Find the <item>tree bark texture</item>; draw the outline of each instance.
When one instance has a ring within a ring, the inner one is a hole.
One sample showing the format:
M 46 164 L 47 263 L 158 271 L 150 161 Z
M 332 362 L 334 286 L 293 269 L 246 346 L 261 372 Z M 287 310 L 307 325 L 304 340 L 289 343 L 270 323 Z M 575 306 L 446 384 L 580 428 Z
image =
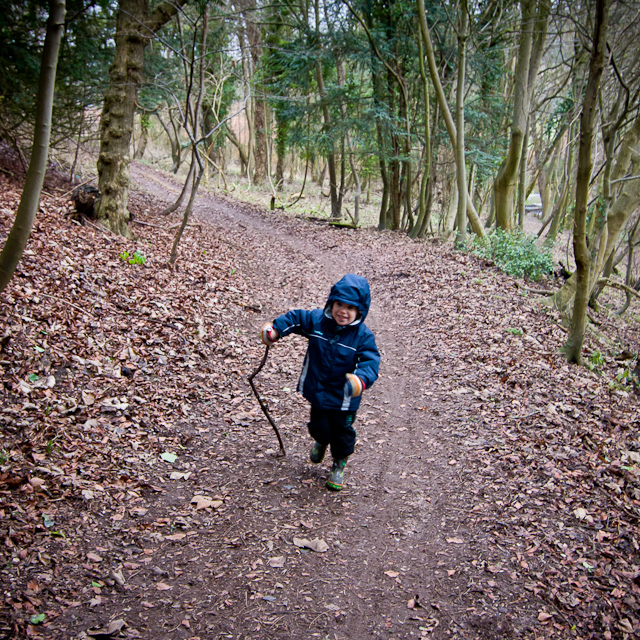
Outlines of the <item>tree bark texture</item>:
M 424 56 L 422 40 L 418 38 L 420 71 L 422 82 L 425 105 L 424 112 L 424 167 L 420 184 L 418 217 L 415 225 L 410 234 L 411 238 L 422 237 L 426 234 L 430 221 L 430 209 L 427 205 L 428 201 L 427 193 L 431 193 L 430 187 L 433 183 L 431 175 L 431 141 L 430 118 L 430 104 L 429 89 L 424 61 Z
M 49 15 L 42 55 L 36 106 L 36 116 L 32 151 L 21 199 L 17 210 L 15 219 L 0 256 L 0 292 L 4 291 L 14 272 L 26 246 L 38 208 L 47 165 L 55 83 L 59 50 L 64 27 L 65 11 L 65 0 L 49 0 Z
M 497 227 L 509 231 L 514 228 L 514 217 L 515 197 L 519 176 L 519 168 L 526 131 L 532 93 L 535 80 L 542 56 L 546 39 L 550 6 L 547 0 L 521 0 L 521 9 L 522 13 L 520 39 L 515 73 L 513 93 L 513 108 L 509 148 L 495 180 L 494 186 Z
M 335 153 L 333 148 L 327 156 L 327 162 L 329 174 L 331 211 L 331 217 L 337 219 L 341 219 L 341 210 L 339 206 L 337 183 L 337 177 Z M 326 93 L 321 62 L 318 60 L 316 64 L 316 78 L 318 85 L 318 90 L 323 102 L 323 112 L 325 130 L 330 131 L 332 127 L 332 120 L 330 112 L 329 105 L 326 100 Z
M 467 243 L 467 218 L 466 213 L 468 196 L 467 191 L 466 162 L 465 150 L 464 117 L 465 78 L 466 64 L 466 40 L 468 36 L 468 9 L 467 0 L 461 0 L 460 9 L 458 35 L 458 72 L 456 102 L 456 116 L 457 142 L 455 150 L 456 158 L 456 168 L 458 191 L 459 195 L 456 218 L 458 230 L 457 241 L 463 246 Z
M 150 14 L 147 0 L 120 0 L 117 16 L 115 41 L 116 45 L 114 60 L 109 71 L 109 86 L 104 100 L 100 126 L 100 148 L 97 166 L 101 196 L 97 209 L 97 218 L 115 233 L 125 236 L 130 236 L 128 225 L 129 215 L 127 208 L 129 188 L 129 156 L 137 97 L 142 78 L 142 71 L 145 49 L 156 32 L 177 13 L 179 7 L 185 4 L 187 0 L 173 0 L 162 3 Z
M 449 137 L 453 148 L 457 149 L 457 132 L 438 73 L 433 46 L 426 18 L 424 0 L 416 0 L 421 35 L 427 59 L 431 79 L 434 86 L 437 102 L 442 114 Z M 472 228 L 475 234 L 482 238 L 486 235 L 482 224 L 474 207 L 472 199 L 467 196 L 467 215 Z
M 262 185 L 267 178 L 267 147 L 266 124 L 265 102 L 262 97 L 263 91 L 259 83 L 260 74 L 259 69 L 262 52 L 262 34 L 258 25 L 256 11 L 257 7 L 256 0 L 240 0 L 235 4 L 242 12 L 242 17 L 244 21 L 244 32 L 246 36 L 251 60 L 251 67 L 252 97 L 253 107 L 252 111 L 253 119 L 254 145 L 253 150 L 254 154 L 253 181 L 255 185 Z
M 592 55 L 591 56 L 589 78 L 585 94 L 581 119 L 574 219 L 574 253 L 576 265 L 576 289 L 570 333 L 564 347 L 565 354 L 569 362 L 581 364 L 584 338 L 587 306 L 590 293 L 589 288 L 589 269 L 590 257 L 586 234 L 586 222 L 590 180 L 593 163 L 592 148 L 601 78 L 603 74 L 610 0 L 596 0 Z

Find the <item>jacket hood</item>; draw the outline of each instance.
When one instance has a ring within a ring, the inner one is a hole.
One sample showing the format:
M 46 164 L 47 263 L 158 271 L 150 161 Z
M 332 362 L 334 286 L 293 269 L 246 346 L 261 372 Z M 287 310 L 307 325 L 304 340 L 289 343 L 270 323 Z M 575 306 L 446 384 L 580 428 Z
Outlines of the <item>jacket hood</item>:
M 353 305 L 359 310 L 361 315 L 353 324 L 364 321 L 368 313 L 371 301 L 370 288 L 368 282 L 364 277 L 354 274 L 346 274 L 343 278 L 332 287 L 325 308 L 325 315 L 334 301 L 339 301 L 345 304 Z

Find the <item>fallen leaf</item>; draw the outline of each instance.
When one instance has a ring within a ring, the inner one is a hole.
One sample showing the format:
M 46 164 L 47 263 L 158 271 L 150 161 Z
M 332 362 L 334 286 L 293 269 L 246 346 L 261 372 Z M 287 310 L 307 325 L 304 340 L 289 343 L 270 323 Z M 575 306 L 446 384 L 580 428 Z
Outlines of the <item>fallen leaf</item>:
M 196 504 L 196 510 L 211 508 L 217 509 L 223 504 L 222 500 L 211 499 L 201 495 L 197 495 L 191 499 L 190 504 Z
M 390 570 L 384 572 L 385 574 L 386 575 L 391 578 L 395 578 L 399 576 L 400 575 L 399 572 Z
M 283 556 L 277 556 L 279 557 L 274 557 L 270 558 L 268 562 L 269 566 L 273 567 L 274 568 L 280 568 L 284 567 L 285 561 L 285 557 Z
M 89 554 L 88 552 L 86 558 L 92 562 L 100 563 L 103 559 L 102 557 L 94 553 L 90 552 Z
M 96 627 L 86 630 L 87 635 L 94 637 L 112 636 L 120 632 L 123 628 L 127 626 L 125 621 L 121 619 L 118 619 L 111 622 L 106 626 L 102 627 Z
M 174 534 L 165 536 L 166 541 L 167 540 L 178 541 L 183 539 L 188 535 L 185 533 L 176 533 L 178 534 Z
M 109 576 L 120 586 L 124 586 L 126 584 L 125 583 L 124 577 L 122 573 L 123 572 L 113 569 L 109 572 Z
M 162 591 L 171 590 L 172 588 L 172 586 L 168 585 L 167 584 L 163 582 L 159 582 L 156 586 L 156 589 Z
M 553 614 L 543 611 L 541 611 L 538 616 L 538 620 L 541 622 L 546 622 L 553 618 Z
M 582 520 L 586 518 L 587 516 L 587 511 L 583 508 L 576 508 L 573 513 L 577 519 Z
M 458 537 L 454 537 L 452 538 L 448 538 L 445 540 L 449 543 L 456 544 L 464 544 L 464 540 Z
M 176 462 L 178 456 L 175 454 L 169 452 L 165 452 L 160 455 L 160 458 L 164 461 L 170 463 L 172 463 Z
M 624 618 L 623 619 L 619 621 L 618 625 L 621 630 L 625 633 L 631 634 L 634 633 L 634 626 L 628 619 Z
M 304 548 L 308 548 L 319 553 L 323 553 L 327 551 L 329 547 L 327 543 L 323 539 L 316 538 L 310 541 L 305 538 L 297 538 L 293 537 L 293 542 L 297 547 Z

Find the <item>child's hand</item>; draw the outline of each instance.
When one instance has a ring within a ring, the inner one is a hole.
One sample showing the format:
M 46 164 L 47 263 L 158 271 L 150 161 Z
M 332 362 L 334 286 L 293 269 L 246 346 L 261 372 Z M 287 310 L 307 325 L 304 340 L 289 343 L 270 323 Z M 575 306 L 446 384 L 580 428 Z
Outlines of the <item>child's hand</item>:
M 261 340 L 265 345 L 270 346 L 274 344 L 278 340 L 279 336 L 278 332 L 276 331 L 271 323 L 267 323 L 262 327 L 261 334 Z
M 351 387 L 352 397 L 359 397 L 364 389 L 365 387 L 364 382 L 357 376 L 355 374 L 347 373 L 346 376 L 347 380 Z

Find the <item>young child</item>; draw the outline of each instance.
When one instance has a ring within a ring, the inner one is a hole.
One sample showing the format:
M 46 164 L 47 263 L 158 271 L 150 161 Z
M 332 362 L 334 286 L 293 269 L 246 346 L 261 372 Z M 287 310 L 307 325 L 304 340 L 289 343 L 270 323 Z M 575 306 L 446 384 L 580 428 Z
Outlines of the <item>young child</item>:
M 309 455 L 312 462 L 319 463 L 323 460 L 327 448 L 330 444 L 333 463 L 326 485 L 330 490 L 342 490 L 345 465 L 354 448 L 356 432 L 353 426 L 363 390 L 371 386 L 377 378 L 380 356 L 373 333 L 364 323 L 370 306 L 370 289 L 366 278 L 353 274 L 347 274 L 333 286 L 324 309 L 289 311 L 262 328 L 261 336 L 264 344 L 272 346 L 279 338 L 295 333 L 308 337 L 309 343 L 297 389 L 311 403 L 309 433 L 315 441 Z

